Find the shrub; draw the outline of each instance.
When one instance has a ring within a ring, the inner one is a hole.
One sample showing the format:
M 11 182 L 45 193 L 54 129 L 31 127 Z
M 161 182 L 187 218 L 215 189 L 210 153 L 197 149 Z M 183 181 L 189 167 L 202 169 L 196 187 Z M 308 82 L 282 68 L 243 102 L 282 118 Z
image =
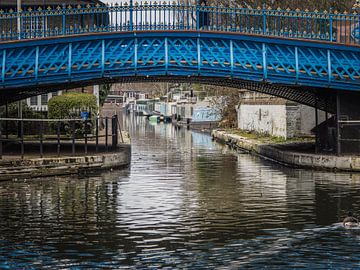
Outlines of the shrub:
M 62 95 L 51 98 L 48 103 L 48 117 L 52 119 L 79 119 L 81 116 L 81 112 L 89 112 L 89 122 L 90 130 L 92 131 L 94 126 L 94 122 L 96 118 L 96 114 L 98 109 L 95 95 L 84 93 L 70 92 L 72 93 L 66 93 Z M 77 123 L 75 127 L 75 132 L 78 136 L 85 132 L 85 128 L 84 123 Z M 72 131 L 71 124 L 68 122 L 63 122 L 61 126 L 61 131 L 70 134 Z M 89 132 L 89 126 L 86 131 Z
M 80 113 L 85 111 L 89 112 L 89 117 L 93 119 L 96 115 L 97 109 L 97 105 L 96 98 L 93 94 L 70 92 L 72 93 L 66 93 L 62 95 L 56 96 L 50 99 L 48 103 L 48 117 L 52 119 L 80 118 Z

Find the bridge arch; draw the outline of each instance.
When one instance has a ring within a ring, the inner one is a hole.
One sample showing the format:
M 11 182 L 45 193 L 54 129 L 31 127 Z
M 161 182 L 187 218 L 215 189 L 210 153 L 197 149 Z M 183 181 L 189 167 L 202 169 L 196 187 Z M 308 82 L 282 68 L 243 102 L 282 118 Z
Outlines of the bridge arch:
M 4 91 L 0 94 L 0 104 L 5 104 L 4 101 L 10 102 L 26 98 L 37 95 L 45 94 L 59 90 L 63 90 L 90 86 L 98 84 L 113 83 L 138 83 L 155 82 L 164 83 L 168 82 L 173 83 L 197 83 L 222 87 L 228 87 L 238 89 L 244 89 L 283 98 L 287 100 L 292 101 L 333 113 L 336 111 L 336 105 L 335 101 L 336 97 L 336 92 L 326 93 L 320 89 L 308 87 L 301 87 L 273 84 L 262 82 L 256 82 L 245 80 L 222 78 L 223 77 L 181 76 L 129 76 L 125 77 L 119 77 L 110 79 L 106 78 L 86 81 L 65 83 L 65 84 L 46 85 L 23 89 L 12 89 Z
M 357 91 L 360 86 L 360 47 L 323 42 L 267 37 L 221 32 L 175 31 L 147 31 L 142 32 L 96 33 L 76 35 L 72 36 L 0 43 L 0 68 L 1 72 L 0 89 L 1 101 L 18 99 L 48 91 L 105 82 L 122 81 L 190 81 L 247 89 L 266 93 L 314 106 L 316 97 L 320 97 L 320 107 L 325 107 L 325 100 L 331 100 L 337 90 Z

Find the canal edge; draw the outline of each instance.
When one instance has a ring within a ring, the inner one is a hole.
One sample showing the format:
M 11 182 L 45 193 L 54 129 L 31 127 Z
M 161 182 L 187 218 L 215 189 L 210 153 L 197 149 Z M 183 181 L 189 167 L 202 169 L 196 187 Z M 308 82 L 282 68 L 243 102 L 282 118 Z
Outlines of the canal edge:
M 117 152 L 113 152 L 90 155 L 57 157 L 35 158 L 10 160 L 5 162 L 4 161 L 0 162 L 0 181 L 27 179 L 42 177 L 54 176 L 77 175 L 85 175 L 100 171 L 125 168 L 129 166 L 131 161 L 131 144 L 124 144 L 119 145 Z
M 213 130 L 211 133 L 212 138 L 218 142 L 229 146 L 235 149 L 248 152 L 253 155 L 259 156 L 266 159 L 289 167 L 313 169 L 314 170 L 333 171 L 337 171 L 360 172 L 360 156 L 355 156 L 347 155 L 341 156 L 321 154 L 304 153 L 280 149 L 278 147 L 280 146 L 293 145 L 297 143 L 286 143 L 266 144 L 254 139 L 250 139 L 222 130 Z

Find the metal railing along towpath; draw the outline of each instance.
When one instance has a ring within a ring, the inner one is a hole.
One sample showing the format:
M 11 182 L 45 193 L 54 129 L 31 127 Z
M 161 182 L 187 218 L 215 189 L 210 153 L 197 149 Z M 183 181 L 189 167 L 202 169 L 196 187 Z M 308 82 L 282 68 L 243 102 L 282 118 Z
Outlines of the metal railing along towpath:
M 175 3 L 163 3 L 132 2 L 108 5 L 64 6 L 54 6 L 46 8 L 28 8 L 24 10 L 0 10 L 0 40 L 5 41 L 21 39 L 30 39 L 57 36 L 62 36 L 87 33 L 99 33 L 133 31 L 203 31 L 226 32 L 303 39 L 316 40 L 355 45 L 360 43 L 360 16 L 355 11 L 351 13 L 332 11 L 311 11 L 272 9 L 265 6 L 256 8 L 247 7 L 197 6 Z M 19 21 L 21 32 L 18 32 L 17 27 Z
M 5 156 L 12 156 L 24 158 L 27 155 L 31 157 L 38 156 L 42 157 L 46 156 L 75 155 L 81 155 L 91 153 L 107 152 L 116 150 L 119 143 L 119 134 L 120 136 L 120 141 L 124 143 L 123 137 L 119 120 L 116 114 L 112 117 L 97 118 L 93 120 L 89 119 L 28 119 L 0 118 L 0 160 Z

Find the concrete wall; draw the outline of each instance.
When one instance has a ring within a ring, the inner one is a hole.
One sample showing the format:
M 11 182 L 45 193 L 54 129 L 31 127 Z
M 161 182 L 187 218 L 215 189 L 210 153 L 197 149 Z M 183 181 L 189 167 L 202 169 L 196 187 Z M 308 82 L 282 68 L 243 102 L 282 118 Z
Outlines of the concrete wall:
M 261 133 L 269 134 L 273 136 L 283 137 L 287 137 L 286 116 L 286 106 L 282 105 L 259 105 L 241 104 L 238 109 L 238 128 L 244 130 L 251 131 L 255 131 Z
M 290 138 L 298 136 L 311 135 L 311 129 L 315 127 L 315 109 L 307 106 L 293 103 L 295 104 L 275 104 L 271 105 L 267 104 L 240 104 L 238 108 L 238 128 L 244 130 L 253 131 L 279 137 Z M 320 111 L 319 112 L 319 123 L 325 120 L 325 113 Z
M 316 124 L 315 115 L 315 108 L 310 107 L 305 105 L 298 105 L 300 108 L 300 115 L 301 119 L 300 124 L 300 129 L 299 131 L 301 135 L 307 135 L 311 133 L 310 131 L 314 128 Z M 323 111 L 318 111 L 319 123 L 322 123 L 326 118 L 325 112 Z

